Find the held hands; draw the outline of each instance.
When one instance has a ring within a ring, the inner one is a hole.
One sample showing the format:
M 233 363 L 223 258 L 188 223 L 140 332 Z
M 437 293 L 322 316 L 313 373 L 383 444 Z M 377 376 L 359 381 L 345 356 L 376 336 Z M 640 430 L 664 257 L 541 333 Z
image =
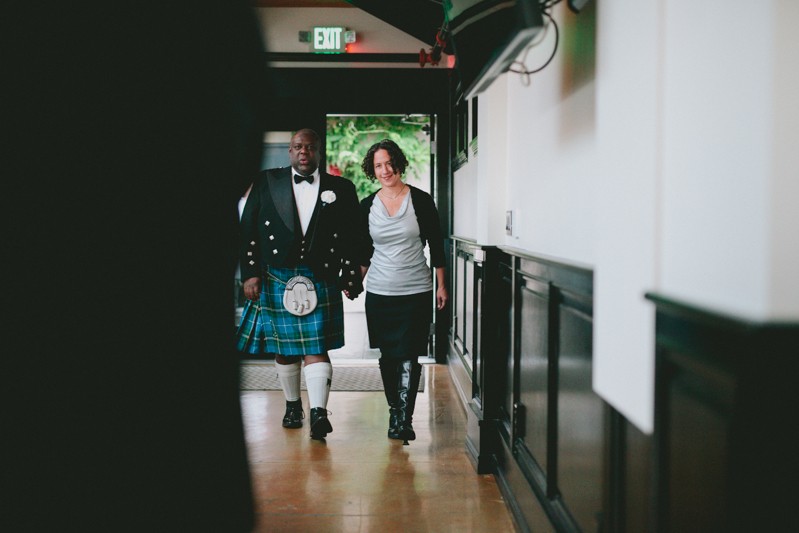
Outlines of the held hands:
M 244 281 L 243 286 L 243 290 L 245 298 L 254 301 L 259 299 L 260 295 L 260 278 L 256 277 L 248 279 Z
M 448 294 L 445 286 L 441 285 L 438 288 L 436 292 L 436 300 L 437 310 L 442 310 L 445 306 L 448 300 Z
M 361 287 L 356 291 L 351 291 L 347 289 L 342 289 L 343 294 L 350 300 L 354 300 L 363 292 L 362 283 L 368 268 L 367 266 L 360 266 L 359 269 L 361 281 Z
M 344 289 L 346 290 L 342 290 L 343 294 L 349 299 L 351 300 L 355 300 L 363 291 L 362 289 L 352 290 L 353 291 L 348 290 Z
M 360 288 L 352 290 L 344 289 L 342 290 L 343 294 L 350 300 L 354 300 L 361 294 L 362 290 L 363 289 Z

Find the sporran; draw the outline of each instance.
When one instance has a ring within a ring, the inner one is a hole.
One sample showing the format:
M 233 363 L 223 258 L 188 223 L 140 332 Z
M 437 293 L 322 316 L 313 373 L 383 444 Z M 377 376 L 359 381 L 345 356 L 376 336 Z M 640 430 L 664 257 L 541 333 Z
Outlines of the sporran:
M 288 312 L 296 316 L 304 316 L 310 314 L 317 306 L 318 301 L 316 292 L 313 281 L 303 275 L 299 275 L 290 278 L 286 283 L 283 298 L 283 305 Z

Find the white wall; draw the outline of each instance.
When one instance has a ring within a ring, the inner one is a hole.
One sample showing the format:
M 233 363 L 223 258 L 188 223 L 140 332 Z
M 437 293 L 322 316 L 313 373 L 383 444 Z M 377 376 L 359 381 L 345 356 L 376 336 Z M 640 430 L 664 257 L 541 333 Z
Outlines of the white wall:
M 664 153 L 663 170 L 662 291 L 682 300 L 754 318 L 766 316 L 768 307 L 769 183 L 771 176 L 772 115 L 771 74 L 773 70 L 773 27 L 768 2 L 763 2 L 755 9 L 746 1 L 709 0 L 698 4 L 684 0 L 670 0 L 665 16 L 664 106 L 663 145 Z
M 569 85 L 570 52 L 560 49 L 556 60 L 524 86 L 520 76 L 509 73 L 480 97 L 479 159 L 457 173 L 476 182 L 472 194 L 456 193 L 455 219 L 463 205 L 472 210 L 494 182 L 506 183 L 505 205 L 488 203 L 478 221 L 504 220 L 504 209 L 516 209 L 522 226 L 517 238 L 502 238 L 507 244 L 595 269 L 594 390 L 646 433 L 653 425 L 654 308 L 643 296 L 648 291 L 730 315 L 753 320 L 799 320 L 799 178 L 799 103 L 798 37 L 799 7 L 789 0 L 766 0 L 755 5 L 743 0 L 618 0 L 597 3 L 596 71 L 590 80 L 578 86 Z M 536 65 L 549 48 L 545 42 L 525 59 L 529 66 Z M 553 12 L 564 29 L 572 16 L 561 3 Z M 504 151 L 490 143 L 501 138 L 508 150 Z
M 478 134 L 478 152 L 476 156 L 477 174 L 484 178 L 477 181 L 477 230 L 476 240 L 484 244 L 497 245 L 505 242 L 505 214 L 507 199 L 507 185 L 509 156 L 507 133 L 507 77 L 502 77 L 478 97 L 478 130 L 482 128 L 491 134 L 482 137 Z
M 796 235 L 799 189 L 796 178 L 799 119 L 795 95 L 798 88 L 796 65 L 797 38 L 794 29 L 799 19 L 799 11 L 793 1 L 777 0 L 760 3 L 755 11 L 745 2 L 707 2 L 698 7 L 683 0 L 670 1 L 665 38 L 669 44 L 665 62 L 664 105 L 666 119 L 664 129 L 663 260 L 662 291 L 712 309 L 755 320 L 795 320 L 799 315 L 799 285 L 794 278 L 799 269 L 799 246 Z M 693 269 L 685 257 L 696 260 Z M 708 27 L 712 27 L 712 38 L 708 38 Z
M 697 4 L 684 0 L 671 0 L 666 15 L 666 50 L 664 68 L 664 121 L 663 262 L 662 291 L 699 305 L 752 320 L 796 319 L 799 315 L 799 284 L 794 278 L 799 270 L 799 244 L 796 237 L 798 196 L 796 147 L 799 140 L 799 124 L 797 108 L 797 38 L 794 28 L 799 19 L 796 3 L 785 0 L 762 1 L 754 11 L 746 1 L 726 2 L 718 0 Z
M 453 203 L 456 207 L 453 212 L 453 235 L 473 240 L 478 240 L 477 213 L 482 208 L 478 200 L 477 167 L 475 163 L 459 168 L 453 175 Z
M 496 245 L 505 243 L 505 211 L 507 203 L 508 152 L 507 139 L 507 77 L 501 77 L 479 96 L 478 153 L 474 154 L 470 147 L 468 164 L 455 171 L 453 183 L 453 202 L 455 206 L 453 217 L 453 234 L 459 237 L 471 239 L 483 244 Z M 480 137 L 480 131 L 487 133 Z M 469 111 L 471 119 L 471 105 Z
M 799 312 L 799 282 L 796 277 L 799 270 L 799 202 L 799 149 L 799 98 L 799 70 L 796 66 L 799 55 L 799 38 L 797 38 L 796 25 L 799 20 L 799 1 L 783 0 L 776 4 L 774 19 L 774 69 L 773 98 L 770 112 L 774 117 L 772 156 L 774 161 L 772 186 L 770 192 L 771 216 L 769 220 L 770 232 L 771 275 L 768 286 L 770 301 L 769 309 L 771 318 L 778 320 L 795 320 Z
M 594 389 L 642 430 L 649 432 L 652 428 L 654 370 L 654 308 L 644 297 L 644 293 L 657 287 L 658 227 L 658 199 L 661 155 L 659 146 L 660 114 L 660 20 L 657 1 L 622 0 L 612 3 L 603 3 L 598 10 L 597 69 L 597 138 L 598 168 L 596 247 L 594 318 Z
M 569 65 L 564 65 L 564 56 L 560 49 L 551 64 L 541 72 L 532 76 L 527 86 L 523 76 L 513 73 L 506 74 L 507 90 L 507 193 L 506 208 L 514 211 L 514 217 L 521 225 L 516 236 L 506 238 L 506 244 L 554 257 L 567 258 L 575 262 L 591 264 L 595 261 L 594 234 L 595 206 L 593 200 L 596 189 L 595 158 L 595 88 L 593 79 L 589 79 L 582 85 L 574 87 L 564 75 Z M 554 43 L 554 32 L 549 32 L 546 39 L 526 56 L 526 67 L 531 68 L 541 65 L 550 54 Z M 563 23 L 564 16 L 572 16 L 561 3 L 553 12 L 559 20 L 564 38 L 568 30 Z M 492 134 L 486 132 L 481 139 Z

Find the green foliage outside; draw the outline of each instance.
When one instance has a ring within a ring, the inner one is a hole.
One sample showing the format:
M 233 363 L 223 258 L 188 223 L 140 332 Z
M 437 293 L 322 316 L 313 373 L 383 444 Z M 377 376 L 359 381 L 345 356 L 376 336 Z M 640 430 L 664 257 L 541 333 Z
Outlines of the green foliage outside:
M 428 116 L 329 116 L 327 122 L 326 145 L 326 156 L 329 172 L 340 174 L 354 183 L 360 200 L 381 188 L 379 183 L 370 181 L 361 169 L 361 163 L 370 146 L 379 141 L 386 138 L 393 140 L 404 152 L 409 162 L 404 178 L 406 182 L 429 189 L 430 156 L 429 137 L 424 130 L 429 131 L 430 123 Z

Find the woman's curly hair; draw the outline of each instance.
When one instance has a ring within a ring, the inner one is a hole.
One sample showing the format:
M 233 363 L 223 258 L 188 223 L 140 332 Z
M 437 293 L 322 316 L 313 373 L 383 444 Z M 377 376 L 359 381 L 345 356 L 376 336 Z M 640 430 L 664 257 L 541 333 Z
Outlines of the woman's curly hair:
M 376 181 L 374 166 L 374 156 L 377 151 L 381 149 L 386 150 L 389 155 L 391 165 L 395 172 L 403 175 L 408 165 L 408 161 L 405 155 L 398 145 L 393 141 L 388 139 L 384 139 L 370 146 L 363 160 L 361 166 L 362 170 L 371 181 Z

